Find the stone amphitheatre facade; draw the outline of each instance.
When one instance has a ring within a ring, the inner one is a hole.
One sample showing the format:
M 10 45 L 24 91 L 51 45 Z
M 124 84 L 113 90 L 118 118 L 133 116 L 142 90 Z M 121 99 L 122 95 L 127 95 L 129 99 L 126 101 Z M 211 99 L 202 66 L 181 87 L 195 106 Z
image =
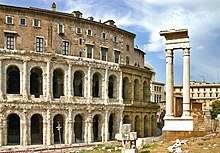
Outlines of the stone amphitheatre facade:
M 156 104 L 150 102 L 150 82 L 153 72 L 144 65 L 144 52 L 139 49 L 134 47 L 134 42 L 135 34 L 129 32 L 116 27 L 113 20 L 102 22 L 94 21 L 92 16 L 86 19 L 82 17 L 82 12 L 76 11 L 69 13 L 64 13 L 56 11 L 56 5 L 52 4 L 52 10 L 48 10 L 35 8 L 28 8 L 0 5 L 0 21 L 1 25 L 0 46 L 0 146 L 15 145 L 21 145 L 25 146 L 35 144 L 52 145 L 60 142 L 64 144 L 83 143 L 89 143 L 99 141 L 103 142 L 114 139 L 115 134 L 120 132 L 121 127 L 123 123 L 130 123 L 133 131 L 137 131 L 138 137 L 145 137 L 155 135 L 156 127 Z M 62 127 L 60 131 L 61 140 L 57 128 L 58 124 Z

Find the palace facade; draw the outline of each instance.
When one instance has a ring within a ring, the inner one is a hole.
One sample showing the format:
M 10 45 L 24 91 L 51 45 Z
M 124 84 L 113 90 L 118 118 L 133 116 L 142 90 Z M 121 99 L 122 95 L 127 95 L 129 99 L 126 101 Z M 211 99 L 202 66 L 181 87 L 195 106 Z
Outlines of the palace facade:
M 155 135 L 156 127 L 156 104 L 150 102 L 150 83 L 153 72 L 144 66 L 144 52 L 139 49 L 134 47 L 134 42 L 135 34 L 129 32 L 121 29 L 117 28 L 113 20 L 109 20 L 105 22 L 95 21 L 93 17 L 83 18 L 81 12 L 77 11 L 70 13 L 57 12 L 55 3 L 52 3 L 52 10 L 48 10 L 36 8 L 28 8 L 0 5 L 0 79 L 0 146 L 15 145 L 21 145 L 25 146 L 35 144 L 52 145 L 60 142 L 64 144 L 83 143 L 89 143 L 99 141 L 103 142 L 114 139 L 115 134 L 120 132 L 121 127 L 123 123 L 130 123 L 132 131 L 137 131 L 138 137 L 145 137 Z M 58 127 L 60 127 L 60 137 Z

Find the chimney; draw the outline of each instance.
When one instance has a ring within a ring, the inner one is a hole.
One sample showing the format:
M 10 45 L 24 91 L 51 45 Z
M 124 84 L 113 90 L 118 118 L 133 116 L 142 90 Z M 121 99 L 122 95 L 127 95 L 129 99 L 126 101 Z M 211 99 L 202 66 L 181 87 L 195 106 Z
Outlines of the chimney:
M 52 5 L 51 9 L 52 7 L 52 11 L 56 11 L 56 5 L 53 1 Z

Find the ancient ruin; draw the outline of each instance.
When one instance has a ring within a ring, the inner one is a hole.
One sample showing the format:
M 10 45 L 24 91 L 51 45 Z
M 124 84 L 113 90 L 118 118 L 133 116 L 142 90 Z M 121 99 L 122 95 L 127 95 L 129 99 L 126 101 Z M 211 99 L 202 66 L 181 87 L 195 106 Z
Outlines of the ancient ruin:
M 114 139 L 116 133 L 120 131 L 123 123 L 131 124 L 131 131 L 136 131 L 138 137 L 145 137 L 155 135 L 156 127 L 156 104 L 150 102 L 150 83 L 153 72 L 148 69 L 144 64 L 144 57 L 145 53 L 134 45 L 135 34 L 129 32 L 122 29 L 117 28 L 113 21 L 99 22 L 95 21 L 93 17 L 83 18 L 81 12 L 77 11 L 70 13 L 65 13 L 56 11 L 56 5 L 52 4 L 52 10 L 48 10 L 37 8 L 28 8 L 0 5 L 0 19 L 1 23 L 0 48 L 0 137 L 0 146 L 17 145 L 25 146 L 39 144 L 46 146 L 62 143 L 62 144 L 69 145 L 76 143 L 88 143 L 100 141 L 104 142 Z

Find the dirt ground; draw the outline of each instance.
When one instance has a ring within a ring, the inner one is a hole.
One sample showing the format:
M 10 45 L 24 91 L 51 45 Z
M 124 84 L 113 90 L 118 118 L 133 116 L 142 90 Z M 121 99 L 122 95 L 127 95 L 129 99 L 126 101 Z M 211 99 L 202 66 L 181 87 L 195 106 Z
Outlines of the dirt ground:
M 182 148 L 183 153 L 220 153 L 220 134 L 217 135 L 219 136 L 213 137 L 208 137 L 192 138 L 188 139 L 188 141 L 186 145 L 184 144 L 181 145 L 181 150 Z M 168 147 L 174 145 L 175 143 L 175 141 L 171 142 L 162 143 L 164 142 L 158 142 L 146 145 L 144 146 L 146 147 L 139 151 L 141 153 L 168 153 Z

